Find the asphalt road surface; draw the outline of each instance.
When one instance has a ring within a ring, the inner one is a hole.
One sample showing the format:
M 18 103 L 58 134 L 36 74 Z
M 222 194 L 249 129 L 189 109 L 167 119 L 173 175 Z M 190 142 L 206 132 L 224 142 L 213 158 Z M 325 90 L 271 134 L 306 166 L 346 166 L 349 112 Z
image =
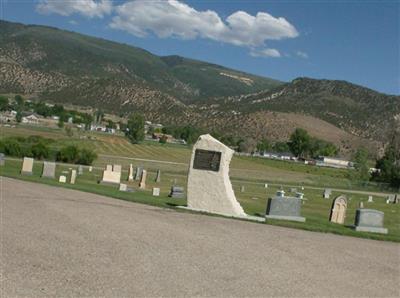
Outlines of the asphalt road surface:
M 1 182 L 1 297 L 30 296 L 94 297 L 103 296 L 109 297 L 204 296 L 260 296 L 302 297 L 319 296 L 364 296 L 400 297 L 400 244 L 304 231 L 203 215 L 185 213 L 127 202 L 91 194 L 0 177 Z

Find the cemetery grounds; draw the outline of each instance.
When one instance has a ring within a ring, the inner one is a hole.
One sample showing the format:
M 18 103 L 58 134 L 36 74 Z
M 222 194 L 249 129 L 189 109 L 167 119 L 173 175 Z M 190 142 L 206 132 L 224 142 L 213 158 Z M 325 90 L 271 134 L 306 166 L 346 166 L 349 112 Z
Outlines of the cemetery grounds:
M 353 170 L 324 168 L 289 162 L 248 157 L 235 156 L 231 162 L 230 171 L 231 181 L 237 198 L 247 214 L 261 216 L 265 214 L 267 198 L 272 196 L 282 187 L 289 196 L 294 188 L 303 193 L 306 200 L 302 207 L 302 216 L 306 217 L 306 223 L 268 220 L 267 224 L 303 229 L 318 232 L 325 232 L 372 239 L 400 242 L 400 204 L 386 204 L 386 197 L 390 192 L 380 189 L 378 184 L 363 185 L 351 179 Z M 93 170 L 90 174 L 86 165 L 84 169 L 84 174 L 77 177 L 75 185 L 58 183 L 58 177 L 71 168 L 77 168 L 77 165 L 57 163 L 56 179 L 40 178 L 43 161 L 35 160 L 32 176 L 20 176 L 22 160 L 7 157 L 5 166 L 0 167 L 0 175 L 13 178 L 104 195 L 112 198 L 170 208 L 187 204 L 185 199 L 168 198 L 170 188 L 173 184 L 186 187 L 187 172 L 191 151 L 189 146 L 173 144 L 161 144 L 150 141 L 137 145 L 132 144 L 122 136 L 93 132 L 74 132 L 73 137 L 68 137 L 62 130 L 21 125 L 17 127 L 1 127 L 1 138 L 12 136 L 26 137 L 36 135 L 56 140 L 52 145 L 57 148 L 73 144 L 95 150 L 98 156 L 93 165 Z M 386 235 L 353 231 L 351 227 L 354 223 L 355 212 L 362 200 L 365 207 L 385 212 L 384 225 L 390 232 Z M 117 186 L 98 185 L 106 164 L 120 164 L 123 168 L 121 182 L 137 190 L 132 193 L 119 191 Z M 328 219 L 333 199 L 341 194 L 346 194 L 348 202 L 345 225 L 330 223 Z M 127 182 L 129 165 L 144 167 L 148 172 L 145 190 L 138 190 L 138 181 Z M 331 199 L 323 199 L 322 195 L 324 188 L 332 188 Z M 151 191 L 153 187 L 161 187 L 160 197 L 153 197 Z M 157 169 L 161 169 L 161 183 L 154 182 Z M 368 194 L 373 195 L 374 203 L 368 203 Z M 174 209 L 178 212 L 189 212 L 179 209 Z M 264 188 L 266 182 L 269 188 Z M 240 192 L 243 185 L 244 191 Z

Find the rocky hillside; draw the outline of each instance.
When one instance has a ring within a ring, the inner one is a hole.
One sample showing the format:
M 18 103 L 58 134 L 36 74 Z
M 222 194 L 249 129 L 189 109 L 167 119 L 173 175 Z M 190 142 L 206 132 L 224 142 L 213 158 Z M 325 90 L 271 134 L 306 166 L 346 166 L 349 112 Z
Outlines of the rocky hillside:
M 337 144 L 345 151 L 350 151 L 361 144 L 374 148 L 381 147 L 400 120 L 400 97 L 387 95 L 343 81 L 318 80 L 306 78 L 300 78 L 288 83 L 252 75 L 217 65 L 176 56 L 159 57 L 139 48 L 44 26 L 28 25 L 0 21 L 0 94 L 17 93 L 36 99 L 99 108 L 109 112 L 127 115 L 133 111 L 142 111 L 149 120 L 170 124 L 184 124 L 191 123 L 211 130 L 216 129 L 229 133 L 259 139 L 265 137 L 275 140 L 285 139 L 297 127 L 304 127 L 312 134 Z

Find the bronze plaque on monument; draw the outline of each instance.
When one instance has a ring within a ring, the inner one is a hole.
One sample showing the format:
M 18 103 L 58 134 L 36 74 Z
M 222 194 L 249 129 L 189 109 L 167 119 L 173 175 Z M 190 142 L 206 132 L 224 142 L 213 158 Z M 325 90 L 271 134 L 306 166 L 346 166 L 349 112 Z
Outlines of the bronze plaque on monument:
M 222 152 L 204 150 L 200 149 L 196 149 L 195 154 L 194 162 L 193 163 L 193 167 L 194 169 L 205 170 L 214 171 L 218 172 L 220 167 L 221 153 Z

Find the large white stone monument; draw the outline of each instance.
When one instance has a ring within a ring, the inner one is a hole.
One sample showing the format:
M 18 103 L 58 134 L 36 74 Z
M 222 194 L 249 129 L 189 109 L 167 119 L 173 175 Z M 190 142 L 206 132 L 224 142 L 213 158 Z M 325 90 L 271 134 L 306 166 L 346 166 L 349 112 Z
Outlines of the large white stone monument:
M 212 213 L 228 216 L 264 221 L 263 218 L 248 216 L 236 199 L 229 176 L 229 165 L 234 151 L 208 134 L 200 136 L 193 148 L 188 175 L 187 200 L 187 209 Z
M 111 165 L 107 165 L 105 170 L 103 172 L 103 177 L 101 181 L 102 184 L 120 184 L 121 176 L 121 167 L 120 165 L 116 165 L 112 166 Z
M 32 175 L 33 166 L 34 160 L 33 158 L 25 157 L 23 159 L 22 169 L 21 170 L 21 174 L 26 175 Z

